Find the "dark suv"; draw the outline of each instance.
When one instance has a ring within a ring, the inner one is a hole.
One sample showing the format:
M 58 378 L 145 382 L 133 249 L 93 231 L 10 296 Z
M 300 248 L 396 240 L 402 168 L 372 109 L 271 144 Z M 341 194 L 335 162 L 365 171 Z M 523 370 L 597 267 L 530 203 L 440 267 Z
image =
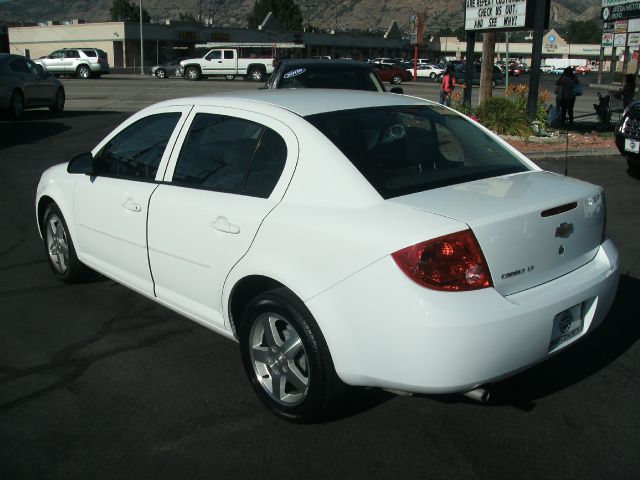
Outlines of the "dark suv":
M 626 159 L 630 172 L 635 176 L 640 176 L 640 101 L 636 101 L 629 104 L 624 111 L 620 124 L 615 130 L 615 137 L 616 145 L 619 151 Z M 609 110 L 606 120 L 609 121 L 611 114 Z
M 64 48 L 53 52 L 49 55 L 33 61 L 42 66 L 48 72 L 57 76 L 62 75 L 76 76 L 80 78 L 98 78 L 103 74 L 110 73 L 107 53 L 102 50 L 94 48 Z
M 503 84 L 503 74 L 501 70 L 498 66 L 494 65 L 493 68 L 493 74 L 492 87 Z M 473 66 L 472 85 L 479 85 L 481 76 L 481 65 L 476 63 Z M 457 83 L 463 84 L 465 80 L 465 66 L 466 65 L 462 64 L 456 68 L 455 73 L 455 78 Z
M 379 77 L 367 63 L 350 60 L 306 59 L 284 59 L 279 62 L 266 84 L 266 88 L 272 89 L 293 88 L 317 88 L 340 89 L 363 90 L 385 92 L 386 90 Z M 404 93 L 401 87 L 395 87 L 391 89 L 391 93 Z

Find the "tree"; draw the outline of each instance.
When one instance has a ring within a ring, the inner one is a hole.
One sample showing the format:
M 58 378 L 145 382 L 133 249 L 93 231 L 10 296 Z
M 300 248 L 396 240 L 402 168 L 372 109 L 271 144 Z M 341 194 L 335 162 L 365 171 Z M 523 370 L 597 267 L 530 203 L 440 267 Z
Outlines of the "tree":
M 140 20 L 140 15 L 139 6 L 135 5 L 127 0 L 113 0 L 112 6 L 110 9 L 111 20 L 114 21 L 131 22 L 138 23 Z M 150 19 L 150 16 L 147 10 L 143 8 L 142 11 L 142 19 L 143 23 L 149 23 Z
M 482 62 L 481 66 L 480 93 L 479 104 L 492 97 L 493 83 L 493 71 L 495 51 L 496 36 L 496 32 L 484 32 L 483 37 Z
M 303 15 L 299 6 L 292 0 L 256 0 L 252 11 L 248 16 L 248 27 L 255 29 L 263 22 L 267 14 L 271 12 L 284 29 L 290 31 L 298 31 L 302 29 L 303 19 Z
M 586 44 L 598 44 L 601 42 L 602 26 L 601 22 L 594 20 L 588 21 L 573 21 L 559 30 L 561 36 L 567 41 L 571 43 Z
M 185 12 L 179 12 L 179 20 L 183 22 L 188 22 L 197 23 L 198 21 L 195 16 L 191 13 Z

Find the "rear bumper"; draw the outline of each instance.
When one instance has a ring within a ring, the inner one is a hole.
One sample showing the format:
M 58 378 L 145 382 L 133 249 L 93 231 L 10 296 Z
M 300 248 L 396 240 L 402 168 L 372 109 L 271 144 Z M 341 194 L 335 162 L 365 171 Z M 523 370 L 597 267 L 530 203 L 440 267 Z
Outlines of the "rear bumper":
M 348 384 L 388 388 L 419 393 L 445 393 L 466 391 L 483 384 L 503 378 L 544 360 L 593 330 L 605 317 L 614 299 L 619 277 L 617 249 L 607 240 L 592 261 L 576 270 L 545 284 L 505 297 L 493 289 L 459 293 L 439 292 L 420 287 L 404 276 L 390 257 L 384 258 L 307 302 L 327 341 L 338 375 Z M 557 314 L 578 304 L 584 304 L 584 326 L 582 332 L 554 349 L 550 350 L 553 321 Z

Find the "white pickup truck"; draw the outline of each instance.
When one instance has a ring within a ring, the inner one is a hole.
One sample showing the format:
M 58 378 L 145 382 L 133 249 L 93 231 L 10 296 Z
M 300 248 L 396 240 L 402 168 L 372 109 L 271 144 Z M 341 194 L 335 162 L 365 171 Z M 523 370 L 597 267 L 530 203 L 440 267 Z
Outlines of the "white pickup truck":
M 238 75 L 256 81 L 264 81 L 266 75 L 273 72 L 275 60 L 272 58 L 239 58 L 238 49 L 232 48 L 216 48 L 210 50 L 201 58 L 186 59 L 181 61 L 179 73 L 185 78 L 191 80 L 198 80 L 212 76 L 224 76 L 231 79 Z

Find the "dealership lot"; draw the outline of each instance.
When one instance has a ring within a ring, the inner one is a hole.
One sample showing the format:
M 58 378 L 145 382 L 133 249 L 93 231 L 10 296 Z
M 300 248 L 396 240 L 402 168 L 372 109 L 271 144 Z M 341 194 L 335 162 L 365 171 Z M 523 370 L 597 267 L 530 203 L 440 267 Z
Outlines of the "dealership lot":
M 32 214 L 35 187 L 43 169 L 88 150 L 133 111 L 166 98 L 232 89 L 258 88 L 254 82 L 214 80 L 195 82 L 109 75 L 99 80 L 64 79 L 68 104 L 64 114 L 54 115 L 45 110 L 29 111 L 22 122 L 0 122 L 1 213 L 5 223 L 0 242 L 0 478 L 185 478 L 289 476 L 305 472 L 308 478 L 347 477 L 466 478 L 637 478 L 640 470 L 638 431 L 640 427 L 640 349 L 637 341 L 640 336 L 635 300 L 640 288 L 640 222 L 637 208 L 639 181 L 627 175 L 622 157 L 569 158 L 569 175 L 604 185 L 607 191 L 608 230 L 621 252 L 621 283 L 616 301 L 604 325 L 576 346 L 533 369 L 496 385 L 492 402 L 485 407 L 459 396 L 399 397 L 376 390 L 354 392 L 342 418 L 326 424 L 306 426 L 288 425 L 267 412 L 254 396 L 242 370 L 237 345 L 108 280 L 73 286 L 59 284 L 50 272 Z M 438 85 L 404 85 L 406 93 L 437 99 Z M 537 161 L 543 167 L 560 173 L 565 169 L 562 158 Z

